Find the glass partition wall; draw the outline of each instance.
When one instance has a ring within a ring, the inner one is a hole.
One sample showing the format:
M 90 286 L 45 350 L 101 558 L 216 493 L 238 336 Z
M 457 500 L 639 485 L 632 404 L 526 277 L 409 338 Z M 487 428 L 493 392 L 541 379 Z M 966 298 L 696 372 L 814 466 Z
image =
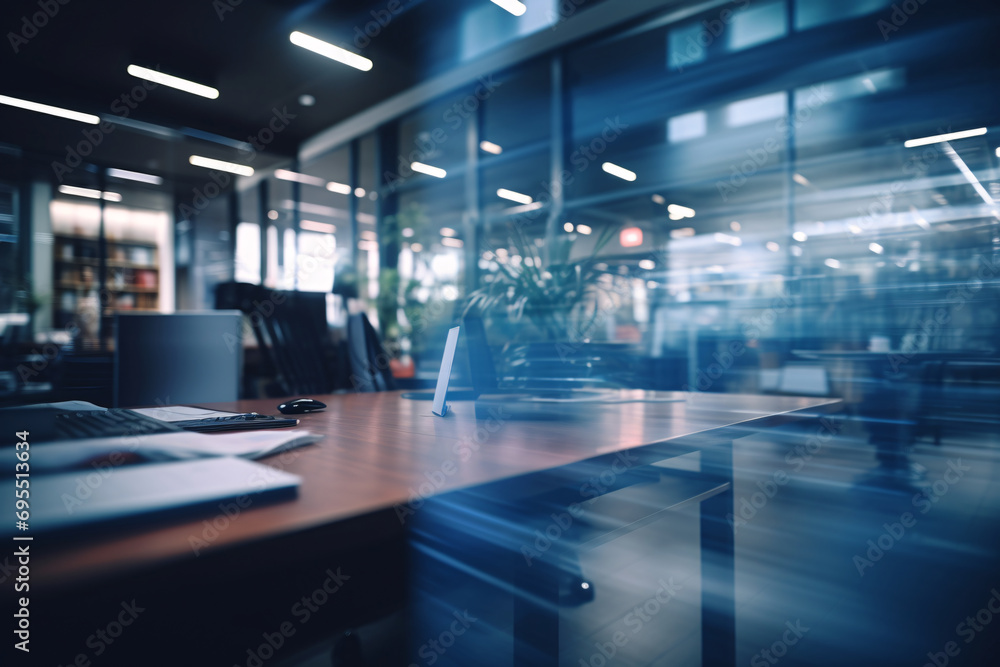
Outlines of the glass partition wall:
M 890 3 L 877 0 L 825 3 L 772 0 L 697 10 L 682 8 L 619 32 L 483 77 L 311 161 L 268 178 L 268 231 L 238 230 L 239 256 L 261 254 L 260 279 L 275 286 L 327 292 L 348 283 L 393 349 L 428 377 L 435 371 L 444 329 L 472 304 L 489 320 L 492 342 L 571 341 L 628 343 L 639 357 L 685 360 L 670 373 L 633 377 L 643 385 L 716 391 L 767 391 L 775 371 L 801 361 L 795 350 L 863 350 L 889 342 L 890 349 L 986 350 L 995 331 L 998 312 L 993 272 L 1000 244 L 996 143 L 992 125 L 1000 102 L 991 92 L 994 48 L 974 10 L 931 8 L 898 32 L 877 27 Z M 982 128 L 987 132 L 911 147 L 921 137 Z M 745 351 L 723 370 L 711 366 L 728 345 Z M 943 321 L 927 333 L 920 327 L 943 306 Z M 954 49 L 948 35 L 960 35 L 964 50 Z M 242 275 L 254 280 L 259 273 L 252 262 Z

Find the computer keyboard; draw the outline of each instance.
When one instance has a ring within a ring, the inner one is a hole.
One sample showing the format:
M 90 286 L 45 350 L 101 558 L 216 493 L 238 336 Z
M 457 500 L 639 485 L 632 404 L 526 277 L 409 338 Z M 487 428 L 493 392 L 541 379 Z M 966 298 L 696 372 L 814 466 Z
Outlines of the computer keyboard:
M 55 416 L 56 433 L 59 437 L 71 439 L 149 435 L 184 431 L 178 426 L 142 415 L 131 410 L 119 408 L 113 408 L 105 410 L 81 411 Z

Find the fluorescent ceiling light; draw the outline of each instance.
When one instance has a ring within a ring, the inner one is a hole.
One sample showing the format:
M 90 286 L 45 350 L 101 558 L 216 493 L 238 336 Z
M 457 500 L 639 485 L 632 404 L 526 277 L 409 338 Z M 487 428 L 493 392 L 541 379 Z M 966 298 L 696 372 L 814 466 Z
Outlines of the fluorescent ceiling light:
M 58 191 L 64 194 L 83 197 L 93 199 L 103 199 L 107 201 L 118 202 L 122 202 L 122 195 L 118 193 L 106 191 L 102 193 L 100 190 L 65 185 L 59 185 Z
M 323 233 L 327 233 L 332 234 L 336 232 L 336 226 L 332 224 L 309 220 L 301 220 L 299 224 L 301 229 Z
M 837 260 L 832 258 L 829 258 L 824 261 L 825 265 L 831 268 L 837 269 L 841 267 L 841 263 Z
M 108 168 L 108 176 L 121 179 L 147 183 L 155 185 L 161 185 L 163 181 L 161 177 L 144 173 L 114 168 Z
M 793 176 L 793 180 L 797 183 L 805 187 L 811 186 L 811 182 L 807 178 L 801 174 L 795 173 Z
M 714 233 L 714 239 L 718 242 L 728 244 L 737 247 L 742 245 L 742 240 L 738 237 L 723 233 Z
M 645 259 L 644 260 L 640 260 L 638 264 L 639 268 L 646 270 L 651 270 L 655 269 L 655 263 L 653 260 Z
M 440 234 L 444 237 L 456 237 L 456 232 L 453 228 L 444 227 L 440 229 Z
M 805 242 L 808 238 L 807 234 L 801 231 L 796 231 L 792 236 L 795 241 L 801 242 Z
M 987 128 L 984 127 L 975 129 L 926 137 L 918 139 L 910 140 L 903 143 L 906 148 L 910 148 L 976 136 L 987 134 Z
M 529 204 L 533 201 L 530 196 L 506 189 L 502 188 L 497 190 L 497 195 L 502 198 L 522 204 Z
M 463 248 L 464 244 L 462 240 L 456 238 L 446 237 L 441 240 L 442 245 L 450 247 L 459 248 Z
M 496 155 L 502 154 L 502 147 L 496 144 L 486 140 L 480 142 L 480 148 L 484 151 Z
M 360 231 L 360 238 L 370 241 L 377 241 L 377 236 L 376 232 L 370 230 Z
M 215 88 L 197 83 L 161 72 L 132 64 L 127 67 L 128 74 L 136 77 L 210 99 L 218 99 L 219 91 Z
M 196 155 L 191 155 L 188 160 L 192 165 L 236 174 L 244 176 L 252 176 L 255 170 L 251 167 Z
M 1000 158 L 1000 147 L 998 147 L 995 152 L 998 158 L 999 156 Z
M 629 170 L 610 162 L 606 162 L 602 164 L 602 168 L 605 172 L 627 181 L 635 181 L 637 177 L 635 173 Z
M 333 192 L 345 195 L 349 195 L 352 193 L 352 189 L 349 185 L 336 182 L 328 182 L 326 185 L 326 189 Z
M 995 202 L 965 162 L 949 144 L 945 142 L 943 150 L 949 158 L 973 187 L 977 193 L 988 205 L 993 206 Z
M 526 10 L 526 6 L 518 0 L 490 0 L 492 2 L 515 16 L 522 16 Z
M 869 244 L 869 250 L 876 254 L 882 254 L 884 250 L 883 246 L 877 243 L 873 242 Z
M 414 162 L 410 165 L 412 170 L 421 173 L 438 178 L 442 178 L 446 177 L 447 173 L 444 169 L 418 162 Z
M 274 177 L 281 180 L 297 182 L 304 184 L 322 187 L 326 186 L 326 181 L 321 178 L 284 169 L 279 169 L 274 172 Z
M 369 59 L 298 31 L 293 31 L 288 39 L 294 44 L 311 51 L 362 71 L 368 71 L 372 69 L 373 63 Z
M 780 245 L 775 242 L 771 241 L 766 243 L 766 247 L 769 251 L 774 252 L 778 252 L 780 249 Z
M 587 225 L 580 224 L 576 226 L 576 231 L 581 234 L 586 235 L 590 235 L 592 232 L 592 228 Z
M 737 232 L 741 230 L 741 225 L 742 224 L 737 221 L 733 221 L 730 223 L 730 227 L 733 231 L 737 231 Z
M 89 124 L 99 124 L 100 120 L 99 116 L 69 110 L 44 104 L 19 99 L 3 95 L 0 95 L 0 103 L 19 108 L 47 114 L 59 117 Z

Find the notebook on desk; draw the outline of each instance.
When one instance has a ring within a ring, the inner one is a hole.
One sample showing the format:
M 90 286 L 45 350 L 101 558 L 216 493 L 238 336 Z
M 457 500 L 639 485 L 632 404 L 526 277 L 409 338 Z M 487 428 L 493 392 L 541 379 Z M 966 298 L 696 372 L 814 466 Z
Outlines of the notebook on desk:
M 302 480 L 298 476 L 264 465 L 232 457 L 219 457 L 209 459 L 130 466 L 115 469 L 105 476 L 93 472 L 99 483 L 93 484 L 87 482 L 84 491 L 80 491 L 81 477 L 79 472 L 32 477 L 31 482 L 31 507 L 26 534 L 30 535 L 91 526 L 99 522 L 117 521 L 135 517 L 182 512 L 211 511 L 224 501 L 249 496 L 255 502 L 293 496 Z M 0 496 L 14 498 L 14 481 L 0 483 Z M 8 536 L 16 533 L 14 520 L 4 523 L 0 531 Z

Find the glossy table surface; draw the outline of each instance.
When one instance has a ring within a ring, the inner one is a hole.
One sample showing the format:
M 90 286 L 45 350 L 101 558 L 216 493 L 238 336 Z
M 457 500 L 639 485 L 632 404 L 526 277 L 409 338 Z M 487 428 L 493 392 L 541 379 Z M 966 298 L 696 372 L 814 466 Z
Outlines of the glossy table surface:
M 303 477 L 297 498 L 245 508 L 201 552 L 228 549 L 263 539 L 272 539 L 392 508 L 419 497 L 557 468 L 603 455 L 708 433 L 766 427 L 775 420 L 823 411 L 840 402 L 836 399 L 629 390 L 614 393 L 613 400 L 636 402 L 553 404 L 551 420 L 514 420 L 500 411 L 493 419 L 475 420 L 472 402 L 453 402 L 451 412 L 445 419 L 431 415 L 430 402 L 404 399 L 400 392 L 315 396 L 329 406 L 322 412 L 300 415 L 300 427 L 326 436 L 319 443 L 262 459 L 262 463 Z M 39 549 L 33 573 L 54 585 L 109 576 L 162 562 L 194 557 L 191 537 L 203 534 L 205 515 L 193 520 L 155 523 L 147 529 L 133 529 Z M 279 399 L 212 404 L 218 409 L 275 414 Z

